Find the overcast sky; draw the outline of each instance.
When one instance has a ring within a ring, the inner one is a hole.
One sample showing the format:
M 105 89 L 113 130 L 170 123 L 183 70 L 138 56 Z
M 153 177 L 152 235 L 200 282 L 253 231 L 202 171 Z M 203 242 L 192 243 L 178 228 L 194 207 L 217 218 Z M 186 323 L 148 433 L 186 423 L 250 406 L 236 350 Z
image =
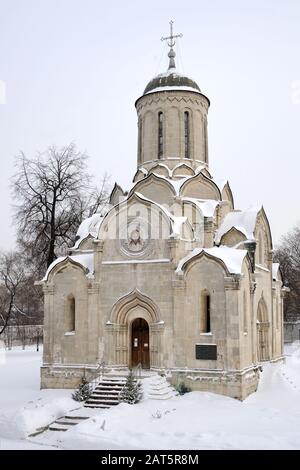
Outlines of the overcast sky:
M 136 167 L 136 152 L 137 130 L 134 102 L 142 93 L 148 81 L 157 73 L 166 70 L 167 63 L 160 37 L 168 34 L 170 18 L 175 20 L 175 32 L 182 32 L 179 68 L 197 81 L 202 91 L 211 101 L 209 116 L 209 146 L 210 168 L 214 176 L 229 178 L 237 208 L 245 209 L 251 205 L 262 202 L 270 220 L 274 242 L 300 220 L 299 202 L 300 172 L 300 0 L 191 0 L 187 2 L 176 0 L 121 0 L 0 0 L 0 154 L 1 162 L 0 179 L 1 213 L 0 249 L 13 248 L 14 231 L 11 225 L 12 203 L 9 188 L 9 180 L 13 172 L 14 157 L 22 150 L 30 157 L 54 144 L 60 146 L 75 141 L 78 147 L 90 155 L 89 168 L 97 180 L 106 171 L 125 188 L 129 186 Z

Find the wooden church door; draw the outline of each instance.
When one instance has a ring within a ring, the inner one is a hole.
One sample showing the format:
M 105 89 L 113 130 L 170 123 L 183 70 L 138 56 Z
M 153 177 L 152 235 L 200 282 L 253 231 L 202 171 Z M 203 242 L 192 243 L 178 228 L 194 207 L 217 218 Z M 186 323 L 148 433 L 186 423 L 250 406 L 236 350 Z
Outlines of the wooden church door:
M 149 338 L 149 326 L 147 322 L 142 318 L 136 318 L 132 323 L 131 347 L 132 353 L 132 359 L 131 363 L 132 367 L 136 367 L 141 362 L 142 368 L 150 368 Z

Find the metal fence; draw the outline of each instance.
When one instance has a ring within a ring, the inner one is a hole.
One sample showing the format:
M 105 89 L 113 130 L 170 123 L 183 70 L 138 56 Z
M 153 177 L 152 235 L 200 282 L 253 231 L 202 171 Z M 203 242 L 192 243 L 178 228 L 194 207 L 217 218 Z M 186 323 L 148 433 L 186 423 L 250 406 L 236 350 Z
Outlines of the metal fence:
M 38 352 L 39 348 L 43 341 L 43 325 L 15 325 L 13 326 L 8 326 L 3 333 L 0 338 L 4 343 L 4 347 L 9 350 L 16 346 L 22 346 L 23 350 L 27 345 L 36 345 L 37 350 Z

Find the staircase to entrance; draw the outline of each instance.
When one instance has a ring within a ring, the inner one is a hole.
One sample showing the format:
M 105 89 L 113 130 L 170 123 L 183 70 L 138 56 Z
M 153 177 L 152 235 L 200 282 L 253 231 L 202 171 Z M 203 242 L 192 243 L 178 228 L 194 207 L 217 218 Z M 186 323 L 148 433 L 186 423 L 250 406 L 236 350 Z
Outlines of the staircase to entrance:
M 91 396 L 85 403 L 84 407 L 89 408 L 97 408 L 104 409 L 109 408 L 116 405 L 120 403 L 119 397 L 120 393 L 126 382 L 126 377 L 112 377 L 107 375 L 102 377 L 97 385 L 94 389 Z
M 97 380 L 92 393 L 88 400 L 87 399 L 82 407 L 73 411 L 51 423 L 48 428 L 51 431 L 66 431 L 81 422 L 92 417 L 99 410 L 105 410 L 117 405 L 120 403 L 120 393 L 126 382 L 128 373 L 124 371 L 119 373 L 108 373 L 103 375 Z M 139 373 L 135 380 L 141 381 L 142 387 L 143 397 L 154 400 L 167 400 L 178 395 L 176 391 L 168 382 L 165 378 L 152 371 L 140 369 Z

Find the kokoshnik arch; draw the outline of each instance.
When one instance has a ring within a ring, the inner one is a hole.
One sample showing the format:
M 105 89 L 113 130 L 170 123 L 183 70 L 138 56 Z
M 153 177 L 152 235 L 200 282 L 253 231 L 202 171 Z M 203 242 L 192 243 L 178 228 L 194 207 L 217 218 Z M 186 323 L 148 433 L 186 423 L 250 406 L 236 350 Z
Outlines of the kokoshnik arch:
M 209 170 L 207 119 L 210 102 L 194 80 L 177 72 L 174 51 L 175 37 L 171 26 L 169 40 L 169 69 L 152 79 L 136 102 L 138 125 L 137 168 L 131 188 L 127 193 L 116 183 L 110 197 L 110 205 L 81 224 L 74 245 L 66 256 L 58 258 L 49 268 L 42 282 L 45 300 L 44 354 L 40 385 L 44 388 L 71 388 L 77 386 L 82 376 L 89 377 L 103 360 L 108 369 L 126 370 L 139 364 L 154 371 L 164 372 L 173 384 L 182 380 L 194 390 L 206 390 L 242 399 L 257 389 L 259 378 L 259 364 L 263 361 L 278 361 L 283 359 L 283 300 L 284 290 L 279 265 L 272 262 L 272 239 L 269 223 L 263 207 L 251 207 L 245 211 L 236 210 L 229 181 L 214 179 Z

